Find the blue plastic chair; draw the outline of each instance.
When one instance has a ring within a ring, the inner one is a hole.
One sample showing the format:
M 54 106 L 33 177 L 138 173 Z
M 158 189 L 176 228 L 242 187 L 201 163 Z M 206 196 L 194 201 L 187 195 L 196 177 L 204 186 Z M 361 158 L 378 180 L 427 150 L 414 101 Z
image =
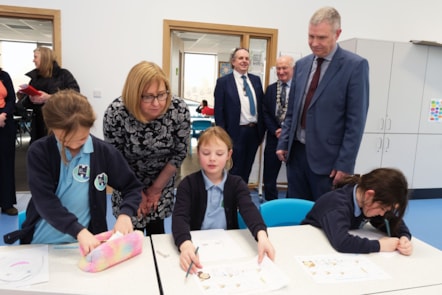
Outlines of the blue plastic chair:
M 211 127 L 212 123 L 210 120 L 193 120 L 191 123 L 191 138 L 195 138 L 198 140 L 199 137 L 201 133 L 202 132 L 208 128 Z M 189 154 L 192 155 L 192 147 L 190 143 L 189 146 Z
M 194 138 L 198 139 L 202 131 L 206 130 L 207 128 L 211 127 L 212 123 L 210 120 L 193 120 L 191 124 L 191 128 L 192 134 L 190 135 Z
M 26 212 L 24 209 L 22 212 L 21 210 L 18 214 L 18 229 L 21 229 L 22 227 L 23 222 L 25 221 L 26 216 Z
M 238 214 L 238 223 L 239 229 L 247 229 L 247 226 L 244 221 L 239 211 L 238 210 L 237 216 Z
M 311 201 L 302 199 L 286 198 L 288 199 L 278 199 L 269 201 L 262 204 L 260 210 L 265 223 L 269 227 L 299 225 L 313 206 L 315 202 Z

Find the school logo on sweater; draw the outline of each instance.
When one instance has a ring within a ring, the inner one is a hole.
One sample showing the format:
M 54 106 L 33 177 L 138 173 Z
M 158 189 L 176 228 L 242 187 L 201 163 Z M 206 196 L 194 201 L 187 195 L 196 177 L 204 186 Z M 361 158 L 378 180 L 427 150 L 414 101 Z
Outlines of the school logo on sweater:
M 102 173 L 98 175 L 97 175 L 94 181 L 94 185 L 97 190 L 102 191 L 106 188 L 108 180 L 108 177 L 106 173 Z
M 81 182 L 85 182 L 89 181 L 90 175 L 90 169 L 89 165 L 81 164 L 80 164 L 74 168 L 73 171 L 73 177 L 76 181 Z

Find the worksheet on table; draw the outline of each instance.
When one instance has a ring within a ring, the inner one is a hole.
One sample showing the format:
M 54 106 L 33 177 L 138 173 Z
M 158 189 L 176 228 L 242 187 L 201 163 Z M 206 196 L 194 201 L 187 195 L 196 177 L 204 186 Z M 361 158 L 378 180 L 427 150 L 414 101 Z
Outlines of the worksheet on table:
M 3 251 L 0 248 L 0 286 L 16 287 L 25 286 L 46 282 L 49 280 L 48 256 L 48 245 L 36 245 L 34 246 L 22 249 L 14 249 L 14 251 Z

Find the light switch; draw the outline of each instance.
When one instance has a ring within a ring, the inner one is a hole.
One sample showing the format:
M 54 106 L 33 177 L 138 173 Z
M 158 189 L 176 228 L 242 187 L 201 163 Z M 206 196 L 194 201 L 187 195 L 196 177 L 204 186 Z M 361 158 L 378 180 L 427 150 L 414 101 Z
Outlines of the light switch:
M 99 90 L 95 89 L 93 92 L 93 97 L 96 98 L 101 98 L 101 90 Z

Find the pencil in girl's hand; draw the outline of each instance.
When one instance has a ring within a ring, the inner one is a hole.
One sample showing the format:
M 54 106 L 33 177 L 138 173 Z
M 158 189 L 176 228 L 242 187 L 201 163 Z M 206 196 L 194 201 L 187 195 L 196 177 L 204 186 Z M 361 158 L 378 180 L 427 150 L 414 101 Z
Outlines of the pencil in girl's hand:
M 193 265 L 193 261 L 192 260 L 188 268 L 186 273 L 185 278 L 187 278 Z M 195 255 L 197 255 L 199 248 L 199 246 L 198 246 L 195 251 Z

